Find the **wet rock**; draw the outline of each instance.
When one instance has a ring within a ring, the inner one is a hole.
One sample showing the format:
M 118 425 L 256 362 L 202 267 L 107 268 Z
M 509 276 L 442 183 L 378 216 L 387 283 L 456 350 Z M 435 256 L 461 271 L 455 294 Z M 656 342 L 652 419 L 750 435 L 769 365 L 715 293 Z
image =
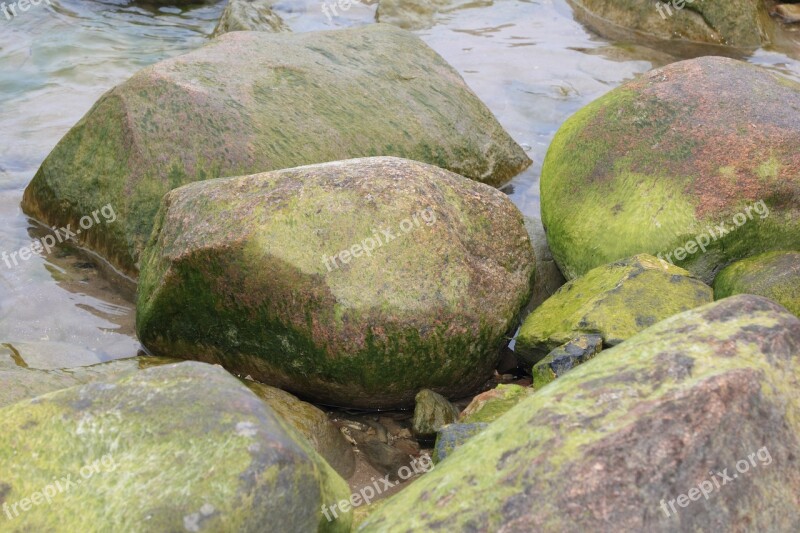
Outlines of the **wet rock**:
M 475 7 L 492 5 L 492 0 L 380 0 L 375 18 L 378 22 L 390 24 L 409 30 L 417 30 L 429 28 L 434 25 L 435 18 L 438 13 L 452 11 L 462 6 Z
M 116 379 L 136 372 L 142 369 L 163 364 L 175 363 L 175 359 L 156 357 L 137 357 L 82 367 L 48 370 L 28 368 L 6 363 L 0 358 L 0 407 L 12 404 L 25 399 L 29 399 L 46 393 L 96 381 Z
M 311 446 L 345 479 L 349 478 L 355 471 L 355 457 L 351 445 L 346 441 L 337 427 L 333 425 L 324 412 L 313 405 L 302 401 L 289 393 L 273 387 L 251 381 L 243 381 L 247 386 L 269 405 L 278 417 L 289 424 L 308 441 Z
M 553 350 L 581 334 L 600 334 L 606 346 L 613 346 L 667 317 L 713 301 L 712 289 L 683 269 L 644 254 L 624 260 L 596 268 L 580 278 L 569 282 L 525 319 L 519 333 L 515 347 L 516 354 L 529 365 L 534 365 Z
M 614 90 L 579 111 L 564 123 L 555 137 L 544 162 L 541 183 L 542 218 L 553 255 L 567 278 L 576 278 L 595 267 L 639 253 L 655 254 L 688 270 L 710 285 L 718 271 L 731 262 L 770 250 L 800 250 L 800 165 L 796 148 L 800 143 L 800 123 L 789 109 L 800 108 L 800 85 L 760 67 L 721 57 L 704 57 L 676 63 L 650 72 Z
M 536 275 L 532 298 L 525 310 L 529 313 L 558 290 L 566 281 L 554 259 L 548 244 L 545 232 L 540 219 L 526 216 L 524 220 L 536 257 Z
M 791 312 L 800 317 L 800 252 L 776 251 L 748 258 L 737 262 L 725 268 L 716 278 L 714 282 L 714 294 L 716 299 L 720 299 L 737 294 L 754 294 L 769 298 L 782 305 Z
M 514 384 L 500 384 L 495 388 L 475 396 L 470 403 L 459 416 L 459 421 L 463 423 L 488 422 L 494 421 L 532 393 L 532 389 Z
M 529 397 L 457 450 L 431 472 L 386 501 L 365 519 L 358 531 L 594 531 L 601 522 L 604 530 L 661 532 L 726 530 L 795 531 L 800 524 L 800 397 L 800 321 L 778 305 L 762 297 L 746 295 L 728 298 L 669 318 L 591 360 Z M 697 486 L 707 489 L 708 499 L 698 496 Z M 722 487 L 723 474 L 732 477 Z
M 483 422 L 477 422 L 473 423 L 454 423 L 441 427 L 438 431 L 434 449 L 433 460 L 437 464 L 453 453 L 456 449 L 460 447 L 470 439 L 487 428 L 490 424 Z
M 275 33 L 291 31 L 278 14 L 272 11 L 271 6 L 275 0 L 229 0 L 211 37 L 217 37 L 225 33 L 235 31 L 259 31 Z
M 430 163 L 490 185 L 502 184 L 531 164 L 529 159 L 452 67 L 415 35 L 389 25 L 375 24 L 360 28 L 326 32 L 291 33 L 229 32 L 196 50 L 143 69 L 126 82 L 107 92 L 58 144 L 44 162 L 24 193 L 23 204 L 26 213 L 53 226 L 78 228 L 80 219 L 109 204 L 118 216 L 113 223 L 95 225 L 75 237 L 130 274 L 137 274 L 139 255 L 151 233 L 156 212 L 165 192 L 191 182 L 374 155 L 392 155 Z
M 795 23 L 800 22 L 800 5 L 792 4 L 780 4 L 775 7 L 775 13 L 780 16 L 783 21 L 787 23 Z
M 580 335 L 552 351 L 543 359 L 534 365 L 532 371 L 533 389 L 539 389 L 581 364 L 596 356 L 602 349 L 603 340 L 601 335 Z
M 137 333 L 151 353 L 218 363 L 243 375 L 328 405 L 379 408 L 409 405 L 418 391 L 426 387 L 452 397 L 470 394 L 488 378 L 530 292 L 535 261 L 518 209 L 498 190 L 426 164 L 394 158 L 366 158 L 188 185 L 166 195 L 150 246 L 144 254 L 137 304 Z
M 293 429 L 281 423 L 267 404 L 221 368 L 192 361 L 146 369 L 116 381 L 97 382 L 43 395 L 1 409 L 0 454 L 3 466 L 0 483 L 17 531 L 138 531 L 215 531 L 229 529 L 233 523 L 238 531 L 261 532 L 267 523 L 273 531 L 350 531 L 350 515 L 340 513 L 340 519 L 330 523 L 319 513 L 322 505 L 348 497 L 348 486 Z M 52 505 L 45 505 L 42 496 L 60 478 L 63 490 L 56 493 Z
M 762 0 L 730 0 L 725 2 L 693 0 L 570 0 L 576 11 L 577 18 L 602 35 L 616 38 L 615 26 L 633 30 L 656 38 L 673 41 L 680 40 L 754 48 L 770 42 L 773 28 L 767 11 Z
M 415 435 L 424 439 L 434 437 L 437 431 L 443 426 L 454 422 L 458 419 L 459 413 L 458 409 L 454 406 L 445 398 L 439 394 L 430 390 L 422 390 L 415 396 L 415 406 L 414 415 L 412 423 L 412 430 Z

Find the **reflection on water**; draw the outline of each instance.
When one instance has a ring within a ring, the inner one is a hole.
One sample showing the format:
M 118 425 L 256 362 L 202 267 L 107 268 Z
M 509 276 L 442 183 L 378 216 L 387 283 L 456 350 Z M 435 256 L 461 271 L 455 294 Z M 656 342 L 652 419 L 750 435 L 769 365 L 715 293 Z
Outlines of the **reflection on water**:
M 201 46 L 214 27 L 224 2 L 212 2 L 187 9 L 152 7 L 145 2 L 52 0 L 53 8 L 42 4 L 9 21 L 0 18 L 0 132 L 0 251 L 15 252 L 46 231 L 27 219 L 19 208 L 22 191 L 54 144 L 91 106 L 100 95 L 142 67 Z M 496 0 L 492 3 L 470 1 L 436 17 L 436 26 L 416 33 L 453 65 L 534 160 L 534 165 L 503 188 L 526 215 L 539 216 L 538 177 L 547 147 L 558 126 L 579 108 L 637 74 L 686 56 L 715 53 L 715 49 L 679 47 L 673 43 L 648 48 L 624 39 L 612 43 L 593 35 L 576 21 L 566 0 Z M 35 256 L 10 268 L 0 260 L 0 341 L 25 364 L 35 368 L 54 368 L 87 364 L 135 355 L 140 347 L 133 334 L 133 286 L 126 280 L 101 273 L 103 262 L 70 246 L 62 246 L 46 257 Z M 294 31 L 324 30 L 366 24 L 374 20 L 375 2 L 356 2 L 339 17 L 328 18 L 321 8 L 322 0 L 278 0 L 274 7 Z M 759 50 L 747 60 L 800 79 L 800 63 L 779 50 Z M 794 34 L 787 33 L 782 45 L 793 46 Z

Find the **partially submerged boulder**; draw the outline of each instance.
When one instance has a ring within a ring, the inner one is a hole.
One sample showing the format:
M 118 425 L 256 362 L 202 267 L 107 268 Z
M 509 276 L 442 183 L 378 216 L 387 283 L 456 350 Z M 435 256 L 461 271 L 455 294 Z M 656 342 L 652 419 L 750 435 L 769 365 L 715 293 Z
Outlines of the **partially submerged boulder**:
M 143 257 L 137 305 L 137 332 L 142 343 L 154 353 L 218 363 L 239 373 L 328 405 L 377 408 L 409 405 L 419 390 L 427 388 L 454 398 L 474 392 L 490 375 L 530 293 L 536 260 L 519 211 L 501 191 L 432 166 L 398 158 L 366 158 L 193 184 L 167 194 L 151 241 Z
M 567 278 L 575 278 L 597 266 L 640 253 L 650 253 L 683 267 L 710 284 L 718 271 L 731 262 L 765 251 L 800 249 L 800 122 L 790 110 L 800 108 L 800 84 L 759 67 L 721 57 L 704 57 L 656 69 L 612 91 L 587 106 L 567 120 L 556 135 L 544 162 L 541 180 L 542 217 L 552 253 Z
M 127 272 L 136 275 L 139 255 L 150 235 L 161 198 L 169 190 L 188 183 L 213 178 L 240 175 L 358 157 L 392 155 L 426 162 L 491 185 L 500 185 L 531 164 L 523 149 L 516 144 L 455 70 L 418 37 L 390 25 L 376 24 L 360 28 L 326 32 L 295 33 L 231 32 L 196 50 L 149 66 L 104 95 L 51 151 L 25 192 L 22 205 L 26 213 L 52 226 L 78 228 L 81 218 L 110 204 L 119 217 L 112 223 L 91 225 L 75 237 Z
M 713 301 L 713 292 L 709 287 L 685 270 L 644 253 L 631 258 L 593 269 L 584 276 L 568 282 L 524 320 L 516 341 L 515 350 L 519 358 L 529 365 L 534 365 L 555 349 L 581 334 L 600 334 L 606 347 L 616 345 L 654 324 L 668 317 Z
M 217 37 L 225 33 L 236 31 L 260 31 L 274 33 L 291 31 L 278 14 L 270 9 L 275 0 L 229 0 L 211 37 Z
M 661 532 L 729 530 L 796 531 L 800 525 L 800 330 L 800 320 L 766 298 L 748 295 L 731 297 L 670 318 L 585 363 L 531 396 L 463 445 L 429 474 L 379 505 L 360 526 L 359 531 L 595 531 L 600 523 L 604 530 Z
M 719 273 L 714 282 L 714 292 L 715 298 L 720 299 L 737 294 L 755 294 L 769 298 L 784 306 L 791 312 L 800 317 L 800 252 L 792 251 L 777 251 L 759 255 L 742 260 L 732 264 Z
M 380 0 L 376 14 L 376 20 L 381 23 L 392 24 L 407 30 L 419 30 L 429 28 L 433 25 L 437 14 L 441 12 L 448 12 L 463 6 L 476 7 L 483 5 L 491 5 L 492 0 Z
M 3 429 L 0 433 L 0 491 L 15 531 L 263 531 L 266 523 L 274 531 L 350 531 L 350 514 L 340 513 L 338 519 L 330 522 L 319 513 L 322 506 L 349 497 L 348 485 L 288 426 L 284 425 L 264 402 L 221 368 L 192 361 L 143 370 L 117 381 L 99 382 L 55 392 L 0 409 Z

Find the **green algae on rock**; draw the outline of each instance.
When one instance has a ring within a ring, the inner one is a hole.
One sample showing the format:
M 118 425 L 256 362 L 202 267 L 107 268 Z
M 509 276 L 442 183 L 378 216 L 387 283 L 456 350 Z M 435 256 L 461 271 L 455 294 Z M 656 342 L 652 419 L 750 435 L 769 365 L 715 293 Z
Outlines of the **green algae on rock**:
M 463 423 L 492 422 L 504 414 L 513 407 L 528 396 L 534 392 L 531 388 L 513 384 L 499 384 L 495 388 L 475 396 L 470 403 L 459 416 L 459 422 Z
M 355 468 L 355 455 L 351 446 L 345 439 L 339 430 L 328 418 L 324 412 L 310 403 L 304 402 L 288 392 L 259 383 L 248 380 L 242 381 L 260 398 L 265 401 L 280 419 L 289 424 L 310 443 L 317 453 L 325 459 L 343 478 L 347 479 L 353 475 Z
M 626 28 L 653 37 L 666 40 L 681 40 L 693 42 L 726 45 L 745 48 L 756 48 L 770 42 L 773 29 L 765 3 L 760 0 L 569 0 L 574 7 L 578 19 L 602 35 L 614 37 L 618 35 L 614 27 Z
M 446 425 L 438 429 L 432 458 L 433 462 L 437 464 L 446 458 L 470 439 L 487 428 L 490 423 L 482 422 L 478 422 L 464 423 L 460 422 Z
M 668 317 L 713 301 L 713 292 L 709 287 L 685 270 L 645 254 L 593 269 L 584 276 L 568 282 L 524 320 L 516 341 L 515 352 L 527 365 L 534 365 L 553 350 L 581 334 L 600 334 L 606 347 L 616 345 L 654 324 Z
M 567 120 L 556 135 L 544 161 L 541 182 L 542 217 L 552 252 L 564 275 L 570 280 L 600 265 L 639 253 L 659 255 L 692 272 L 709 285 L 718 271 L 730 262 L 766 251 L 800 249 L 800 123 L 789 109 L 800 108 L 800 85 L 754 65 L 719 57 L 702 57 L 656 69 L 594 101 Z M 693 242 L 688 254 L 675 252 Z
M 769 298 L 782 305 L 796 316 L 800 317 L 800 252 L 794 251 L 776 251 L 748 258 L 732 264 L 719 273 L 714 282 L 714 292 L 715 298 L 720 299 L 737 294 L 755 294 Z
M 328 405 L 376 408 L 409 405 L 419 390 L 428 388 L 452 398 L 472 393 L 490 376 L 530 294 L 535 268 L 534 254 L 519 211 L 503 192 L 428 164 L 395 158 L 367 158 L 190 184 L 166 195 L 151 242 L 143 255 L 137 306 L 137 331 L 141 342 L 154 353 L 218 363 L 238 373 Z
M 212 35 L 214 37 L 233 31 L 259 31 L 275 33 L 291 31 L 278 14 L 271 10 L 274 0 L 229 0 Z
M 423 478 L 376 506 L 357 531 L 594 531 L 601 522 L 608 531 L 643 531 L 654 532 L 732 530 L 745 525 L 751 531 L 797 531 L 800 521 L 800 395 L 800 321 L 778 305 L 762 297 L 747 295 L 731 297 L 669 318 L 587 362 L 526 399 L 465 444 Z M 666 516 L 661 506 L 710 478 L 708 471 L 734 473 L 737 462 L 758 454 L 758 465 L 705 498 Z
M 459 416 L 459 410 L 454 406 L 445 398 L 439 394 L 430 390 L 424 389 L 415 396 L 415 406 L 412 424 L 412 430 L 415 435 L 421 438 L 432 438 L 442 426 L 455 422 Z
M 595 357 L 602 349 L 603 340 L 602 336 L 595 334 L 578 336 L 561 346 L 555 349 L 532 367 L 532 389 L 537 390 L 550 383 L 567 372 Z
M 97 382 L 47 394 L 0 409 L 3 430 L 0 434 L 0 493 L 14 516 L 6 526 L 12 531 L 263 531 L 266 523 L 273 531 L 350 531 L 350 514 L 342 514 L 331 523 L 320 514 L 321 506 L 349 497 L 348 485 L 289 426 L 284 424 L 263 401 L 221 368 L 193 361 L 146 369 L 117 381 Z M 76 484 L 54 494 L 52 504 L 40 504 L 16 515 L 13 506 L 52 485 L 68 476 Z M 95 472 L 90 466 L 100 459 L 114 468 Z
M 231 32 L 190 53 L 151 65 L 105 94 L 50 152 L 24 193 L 23 208 L 27 214 L 52 226 L 77 228 L 79 219 L 106 204 L 112 205 L 119 218 L 112 224 L 97 225 L 77 238 L 131 275 L 136 275 L 139 255 L 150 235 L 161 198 L 167 191 L 191 182 L 360 157 L 388 155 L 426 162 L 491 185 L 500 185 L 531 164 L 527 156 L 452 67 L 415 35 L 390 25 L 376 24 L 361 28 L 297 34 L 291 33 Z

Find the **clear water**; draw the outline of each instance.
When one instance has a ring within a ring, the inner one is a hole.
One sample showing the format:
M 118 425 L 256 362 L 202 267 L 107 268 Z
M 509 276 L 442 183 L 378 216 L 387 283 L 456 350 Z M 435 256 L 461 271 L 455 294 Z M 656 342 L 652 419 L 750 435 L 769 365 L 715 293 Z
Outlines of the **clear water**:
M 0 13 L 0 190 L 0 252 L 12 253 L 42 234 L 42 229 L 22 214 L 19 206 L 24 188 L 53 146 L 103 93 L 145 66 L 203 45 L 213 28 L 225 2 L 212 2 L 189 9 L 157 8 L 125 1 L 51 0 L 52 8 L 43 3 L 7 21 Z M 526 215 L 539 216 L 538 178 L 547 146 L 560 124 L 580 107 L 640 73 L 678 59 L 668 42 L 658 51 L 628 42 L 610 42 L 596 36 L 576 22 L 565 0 L 484 0 L 459 4 L 460 8 L 438 16 L 434 28 L 416 33 L 450 62 L 534 160 L 534 165 L 503 188 Z M 134 311 L 132 283 L 100 272 L 101 262 L 77 249 L 62 247 L 44 258 L 35 256 L 9 268 L 0 258 L 0 344 L 13 346 L 27 365 L 37 368 L 77 366 L 136 355 L 141 348 L 133 332 Z M 312 31 L 370 23 L 374 18 L 375 3 L 356 3 L 340 17 L 328 19 L 320 8 L 324 0 L 281 0 L 275 6 L 294 31 Z M 781 50 L 760 50 L 747 59 L 800 80 L 800 65 L 793 33 L 788 33 Z

